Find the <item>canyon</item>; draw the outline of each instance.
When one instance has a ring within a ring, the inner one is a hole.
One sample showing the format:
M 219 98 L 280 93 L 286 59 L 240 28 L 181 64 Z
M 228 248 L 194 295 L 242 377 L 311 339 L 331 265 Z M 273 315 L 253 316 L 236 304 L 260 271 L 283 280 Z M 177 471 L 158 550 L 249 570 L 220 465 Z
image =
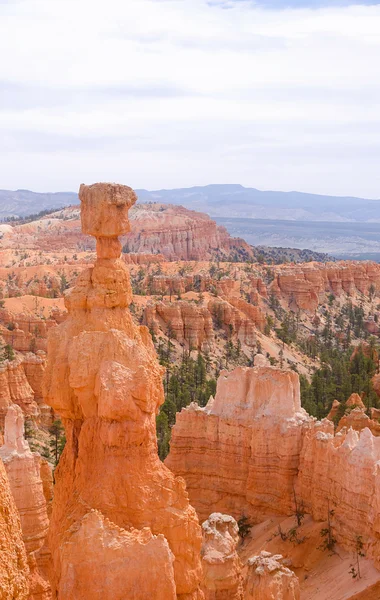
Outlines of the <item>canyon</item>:
M 211 219 L 180 207 L 147 204 L 135 207 L 136 195 L 130 187 L 113 184 L 96 184 L 80 188 L 81 209 L 74 207 L 4 230 L 0 243 L 0 522 L 4 534 L 0 597 L 35 600 L 130 599 L 231 600 L 376 600 L 380 593 L 380 513 L 378 481 L 380 414 L 378 360 L 380 265 L 349 261 L 270 264 L 255 261 L 255 252 L 217 227 Z M 314 379 L 317 372 L 329 373 L 325 355 L 331 344 L 331 354 L 342 352 L 351 382 L 343 372 L 334 390 Z

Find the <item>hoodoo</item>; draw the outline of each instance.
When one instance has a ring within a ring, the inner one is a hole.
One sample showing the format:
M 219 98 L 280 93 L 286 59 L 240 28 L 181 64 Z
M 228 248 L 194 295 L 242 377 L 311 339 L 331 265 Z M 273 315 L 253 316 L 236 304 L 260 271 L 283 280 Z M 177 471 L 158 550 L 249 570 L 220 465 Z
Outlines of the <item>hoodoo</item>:
M 45 496 L 43 478 L 51 476 L 51 471 L 47 462 L 37 453 L 31 452 L 28 442 L 24 439 L 24 417 L 20 406 L 12 404 L 8 409 L 5 420 L 5 443 L 0 448 L 0 462 L 4 463 L 5 468 L 16 507 L 20 516 L 23 539 L 25 545 L 29 567 L 29 600 L 51 600 L 50 588 L 45 571 L 46 553 L 44 546 L 49 524 L 47 506 L 47 500 Z
M 0 460 L 0 596 L 2 600 L 27 600 L 28 596 L 29 588 L 28 582 L 29 570 L 27 562 L 26 552 L 22 537 L 20 518 L 11 492 L 9 483 L 2 460 Z
M 100 183 L 80 188 L 82 231 L 96 237 L 97 259 L 95 265 L 81 273 L 75 286 L 65 295 L 65 304 L 69 313 L 67 320 L 48 333 L 48 361 L 44 385 L 46 402 L 61 415 L 65 428 L 67 443 L 56 472 L 56 483 L 49 537 L 53 560 L 52 588 L 54 599 L 145 600 L 149 598 L 163 599 L 200 600 L 201 566 L 200 562 L 201 530 L 194 510 L 189 503 L 183 480 L 173 475 L 158 459 L 155 429 L 155 417 L 164 399 L 162 380 L 163 371 L 157 360 L 152 340 L 146 327 L 135 325 L 128 309 L 132 296 L 128 270 L 119 258 L 121 247 L 118 236 L 129 231 L 128 209 L 137 201 L 132 188 L 115 184 Z

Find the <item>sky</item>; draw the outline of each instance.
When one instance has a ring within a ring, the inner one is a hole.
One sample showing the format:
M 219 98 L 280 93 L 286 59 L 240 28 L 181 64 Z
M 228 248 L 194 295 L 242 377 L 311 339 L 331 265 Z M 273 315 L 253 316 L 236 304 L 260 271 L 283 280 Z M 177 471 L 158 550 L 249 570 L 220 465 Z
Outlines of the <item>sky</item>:
M 31 189 L 35 191 L 76 191 L 81 182 L 116 181 L 137 188 L 158 189 L 222 183 L 236 183 L 255 188 L 380 198 L 380 1 L 301 0 L 106 0 L 0 0 L 0 189 Z

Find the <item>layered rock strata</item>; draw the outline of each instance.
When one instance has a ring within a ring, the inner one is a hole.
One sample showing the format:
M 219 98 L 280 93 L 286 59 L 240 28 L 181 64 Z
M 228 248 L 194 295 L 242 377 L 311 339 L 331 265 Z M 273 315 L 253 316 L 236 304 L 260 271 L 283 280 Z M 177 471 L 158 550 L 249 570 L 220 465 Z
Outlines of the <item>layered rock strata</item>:
M 28 381 L 23 366 L 23 357 L 17 356 L 13 361 L 7 360 L 0 364 L 0 427 L 2 428 L 4 424 L 4 420 L 9 407 L 14 403 L 21 407 L 24 414 L 31 417 L 37 417 L 39 413 L 38 407 L 34 399 L 34 392 Z
M 247 515 L 253 523 L 259 523 L 266 516 L 308 513 L 317 521 L 330 521 L 332 536 L 346 549 L 355 550 L 358 538 L 363 542 L 363 552 L 380 566 L 380 518 L 379 487 L 380 441 L 367 427 L 359 432 L 345 428 L 334 436 L 334 424 L 326 419 L 320 422 L 308 416 L 300 406 L 298 374 L 264 366 L 252 368 L 238 368 L 228 374 L 222 372 L 217 385 L 216 397 L 211 399 L 205 408 L 192 404 L 178 415 L 172 434 L 171 451 L 165 462 L 174 472 L 183 476 L 186 481 L 191 501 L 202 519 L 210 505 L 217 510 L 231 514 L 236 518 Z M 360 397 L 353 396 L 350 400 L 352 406 L 360 403 Z
M 89 584 L 94 598 L 121 600 L 126 597 L 141 600 L 151 597 L 172 599 L 175 595 L 182 600 L 193 600 L 204 598 L 200 588 L 201 572 L 200 557 L 201 533 L 195 511 L 189 504 L 183 480 L 175 477 L 158 459 L 154 419 L 164 399 L 162 380 L 163 370 L 158 363 L 151 338 L 146 327 L 134 325 L 128 306 L 132 299 L 128 270 L 119 258 L 121 246 L 117 236 L 129 231 L 128 210 L 137 200 L 132 188 L 112 184 L 96 184 L 80 188 L 82 231 L 96 237 L 97 259 L 93 267 L 81 273 L 74 288 L 68 291 L 64 300 L 69 313 L 66 321 L 49 332 L 45 392 L 46 402 L 60 414 L 66 431 L 67 442 L 56 473 L 56 482 L 49 538 L 53 558 L 52 597 L 67 600 L 75 595 L 76 600 L 87 599 Z M 112 560 L 111 577 L 104 567 L 106 559 Z M 93 573 L 97 573 L 96 582 L 91 581 Z M 76 581 L 73 589 L 72 572 Z M 138 565 L 132 559 L 138 556 Z M 119 576 L 124 585 L 117 583 Z
M 41 475 L 43 469 L 45 482 L 49 468 L 46 462 L 36 453 L 31 452 L 28 444 L 24 438 L 24 419 L 21 407 L 12 404 L 8 409 L 5 421 L 4 445 L 0 449 L 0 457 L 4 463 L 14 501 L 20 515 L 23 539 L 27 553 L 30 572 L 30 600 L 47 600 L 51 599 L 50 587 L 40 568 L 40 552 L 44 545 L 48 530 L 49 521 L 47 511 L 47 502 L 44 491 L 44 487 Z M 42 557 L 41 566 L 46 561 Z M 50 482 L 52 478 L 50 469 Z
M 317 423 L 315 427 L 306 432 L 300 458 L 299 475 L 296 484 L 297 496 L 302 499 L 303 507 L 317 521 L 330 521 L 334 536 L 338 543 L 349 549 L 355 549 L 358 538 L 362 539 L 365 554 L 374 559 L 378 569 L 380 565 L 380 504 L 379 499 L 380 471 L 380 439 L 372 435 L 368 427 L 359 433 L 351 429 L 333 436 L 333 426 Z
M 144 318 L 143 323 L 147 325 L 154 333 L 158 333 L 162 328 L 168 336 L 169 335 L 181 343 L 187 342 L 189 348 L 198 349 L 208 349 L 208 344 L 214 337 L 212 317 L 206 307 L 200 307 L 194 304 L 178 301 L 180 302 L 170 303 L 159 302 L 155 304 L 148 304 L 144 312 Z
M 24 543 L 23 543 L 20 519 L 11 491 L 3 462 L 0 459 L 0 596 L 2 600 L 27 600 L 29 591 L 29 571 Z
M 170 469 L 185 478 L 191 502 L 195 507 L 201 519 L 206 518 L 209 505 L 219 512 L 230 514 L 238 519 L 243 513 L 255 519 L 272 513 L 286 514 L 291 513 L 294 502 L 293 484 L 298 470 L 304 428 L 313 424 L 313 420 L 301 407 L 298 375 L 291 371 L 281 371 L 271 367 L 258 367 L 253 368 L 239 367 L 230 373 L 222 372 L 218 380 L 215 399 L 211 398 L 206 407 L 202 408 L 194 403 L 177 415 L 177 420 L 172 432 L 171 450 L 166 462 Z

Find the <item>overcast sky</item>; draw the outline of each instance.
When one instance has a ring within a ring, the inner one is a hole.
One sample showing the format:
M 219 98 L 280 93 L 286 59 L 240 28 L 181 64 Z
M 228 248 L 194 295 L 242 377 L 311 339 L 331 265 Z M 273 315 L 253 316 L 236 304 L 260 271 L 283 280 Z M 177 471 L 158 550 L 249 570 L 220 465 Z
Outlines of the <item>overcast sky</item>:
M 115 181 L 149 189 L 168 188 L 215 183 L 237 183 L 262 189 L 294 190 L 380 198 L 380 4 L 372 1 L 357 2 L 304 0 L 267 0 L 260 2 L 237 0 L 0 0 L 0 189 L 28 188 L 38 191 L 76 190 L 80 182 Z

